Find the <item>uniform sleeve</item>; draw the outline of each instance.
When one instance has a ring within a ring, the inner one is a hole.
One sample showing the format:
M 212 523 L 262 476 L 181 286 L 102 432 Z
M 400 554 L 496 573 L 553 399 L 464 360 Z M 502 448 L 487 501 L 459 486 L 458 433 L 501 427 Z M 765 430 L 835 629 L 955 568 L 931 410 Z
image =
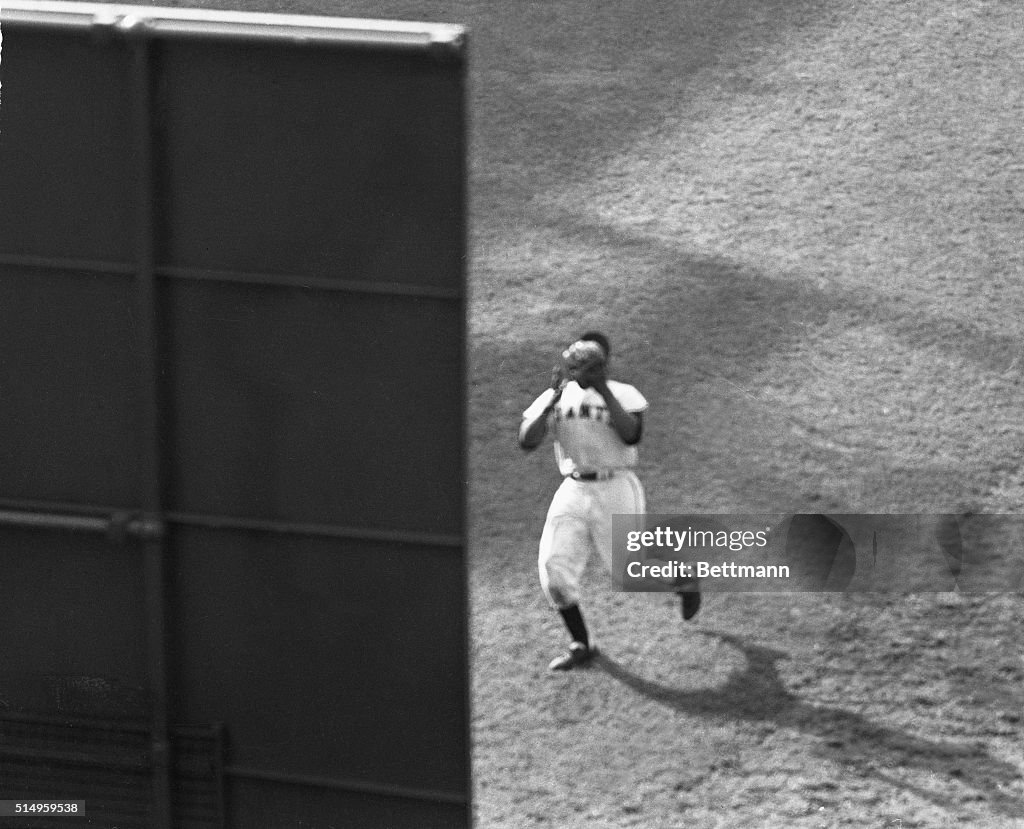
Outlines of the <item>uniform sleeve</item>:
M 523 419 L 533 418 L 541 414 L 550 403 L 553 395 L 553 390 L 549 388 L 544 391 L 523 413 Z
M 624 409 L 628 412 L 641 413 L 646 411 L 648 407 L 648 402 L 644 397 L 636 388 L 631 385 L 612 381 L 609 384 L 609 388 Z

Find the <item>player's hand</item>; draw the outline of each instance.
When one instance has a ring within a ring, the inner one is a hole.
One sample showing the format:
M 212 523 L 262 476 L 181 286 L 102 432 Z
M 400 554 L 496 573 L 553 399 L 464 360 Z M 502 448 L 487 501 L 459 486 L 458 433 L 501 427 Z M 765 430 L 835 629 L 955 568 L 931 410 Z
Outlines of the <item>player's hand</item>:
M 578 376 L 578 383 L 585 388 L 591 387 L 599 389 L 605 385 L 607 381 L 606 363 L 602 360 L 586 366 L 581 369 Z
M 572 344 L 562 354 L 563 364 L 568 378 L 576 381 L 583 389 L 601 385 L 605 381 L 606 365 L 606 356 L 603 349 L 599 343 L 592 341 L 581 341 Z
M 552 370 L 551 383 L 550 387 L 555 393 L 554 401 L 558 401 L 568 381 L 564 367 L 561 365 L 556 365 Z

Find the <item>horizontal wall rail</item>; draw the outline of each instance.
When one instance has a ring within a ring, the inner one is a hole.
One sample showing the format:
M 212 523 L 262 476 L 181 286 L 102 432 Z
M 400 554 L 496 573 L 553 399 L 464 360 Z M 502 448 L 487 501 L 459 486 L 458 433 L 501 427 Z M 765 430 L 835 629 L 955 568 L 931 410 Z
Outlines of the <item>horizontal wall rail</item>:
M 0 253 L 0 268 L 13 268 L 31 270 L 51 270 L 67 272 L 90 273 L 132 276 L 136 273 L 136 265 L 129 263 L 112 262 L 32 255 L 8 254 Z
M 303 523 L 250 519 L 237 517 L 175 513 L 171 512 L 164 516 L 169 523 L 190 526 L 218 529 L 265 532 L 278 534 L 343 539 L 361 540 L 422 546 L 462 548 L 466 542 L 462 536 L 424 532 L 393 530 L 383 530 L 327 524 Z
M 358 540 L 419 546 L 461 549 L 465 544 L 465 538 L 459 535 L 425 532 L 380 529 L 327 524 L 251 519 L 235 516 L 196 514 L 177 512 L 164 513 L 160 521 L 141 513 L 87 505 L 7 499 L 0 499 L 0 526 L 104 534 L 117 541 L 124 537 L 149 538 L 155 533 L 163 534 L 169 526 L 177 525 L 211 529 L 262 532 L 285 535 Z
M 24 528 L 34 528 L 46 530 L 103 534 L 113 541 L 119 542 L 129 538 L 145 540 L 159 539 L 164 533 L 164 526 L 163 522 L 151 516 L 128 513 L 114 513 L 107 517 L 96 517 L 63 513 L 48 513 L 12 510 L 0 510 L 0 526 Z
M 465 49 L 465 29 L 459 25 L 340 18 L 305 15 L 284 15 L 234 11 L 110 5 L 98 12 L 94 4 L 82 3 L 24 2 L 20 0 L 8 0 L 2 6 L 3 22 L 51 29 L 57 27 L 98 30 L 132 37 L 168 35 L 203 38 L 230 36 L 233 40 L 284 42 L 300 45 L 338 45 L 400 51 L 417 51 L 461 57 Z
M 159 278 L 254 285 L 349 293 L 462 301 L 463 295 L 462 289 L 403 283 L 336 279 L 331 277 L 221 270 L 185 267 L 156 266 L 154 275 Z M 0 266 L 21 269 L 131 276 L 137 272 L 134 265 L 125 263 L 0 253 Z
M 272 274 L 164 266 L 157 269 L 157 276 L 186 280 L 240 283 L 357 293 L 430 298 L 445 300 L 461 300 L 463 296 L 461 289 L 404 283 L 360 281 L 286 274 Z
M 385 784 L 334 778 L 327 778 L 265 771 L 257 769 L 227 765 L 224 769 L 225 775 L 233 778 L 257 780 L 317 788 L 327 789 L 394 798 L 460 805 L 465 805 L 469 802 L 466 795 L 429 789 L 421 789 Z

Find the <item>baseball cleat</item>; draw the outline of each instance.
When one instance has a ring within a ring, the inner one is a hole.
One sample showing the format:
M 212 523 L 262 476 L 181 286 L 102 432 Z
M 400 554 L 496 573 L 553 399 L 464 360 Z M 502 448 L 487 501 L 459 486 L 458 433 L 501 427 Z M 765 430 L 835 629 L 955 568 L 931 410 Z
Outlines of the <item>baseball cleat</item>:
M 680 607 L 682 618 L 688 621 L 696 615 L 701 606 L 701 594 L 699 588 L 699 583 L 695 578 L 679 577 L 675 583 L 675 592 L 680 598 Z
M 697 591 L 678 592 L 681 602 L 681 612 L 683 619 L 688 621 L 696 615 L 701 606 L 701 593 Z
M 579 641 L 575 641 L 570 644 L 568 652 L 552 660 L 548 667 L 550 671 L 567 671 L 585 665 L 591 661 L 597 652 L 596 646 L 589 646 Z

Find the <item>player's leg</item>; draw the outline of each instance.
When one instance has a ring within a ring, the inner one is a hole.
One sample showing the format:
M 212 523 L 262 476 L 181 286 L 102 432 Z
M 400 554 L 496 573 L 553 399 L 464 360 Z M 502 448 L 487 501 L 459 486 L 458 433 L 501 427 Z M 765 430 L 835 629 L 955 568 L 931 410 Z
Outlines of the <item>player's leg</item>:
M 566 670 L 588 662 L 596 652 L 579 606 L 580 596 L 580 581 L 591 552 L 590 532 L 583 514 L 587 495 L 578 488 L 584 485 L 567 479 L 558 490 L 549 509 L 539 547 L 538 568 L 542 590 L 551 606 L 558 611 L 570 635 L 571 643 L 568 652 L 552 661 L 549 667 L 553 670 Z
M 631 514 L 637 516 L 637 529 L 643 529 L 643 516 L 646 511 L 646 498 L 642 484 L 633 472 L 624 470 L 602 485 L 599 505 L 595 505 L 593 520 L 596 544 L 601 551 L 609 571 L 612 565 L 612 515 Z M 701 595 L 697 579 L 681 578 L 674 580 L 673 587 L 680 599 L 680 612 L 685 620 L 692 619 L 701 607 Z
M 591 528 L 593 545 L 601 554 L 605 566 L 610 573 L 613 565 L 613 515 L 636 515 L 636 526 L 628 529 L 644 530 L 643 516 L 646 511 L 646 499 L 643 486 L 635 474 L 629 471 L 621 471 L 607 481 L 596 482 L 592 485 L 594 494 L 587 519 Z

